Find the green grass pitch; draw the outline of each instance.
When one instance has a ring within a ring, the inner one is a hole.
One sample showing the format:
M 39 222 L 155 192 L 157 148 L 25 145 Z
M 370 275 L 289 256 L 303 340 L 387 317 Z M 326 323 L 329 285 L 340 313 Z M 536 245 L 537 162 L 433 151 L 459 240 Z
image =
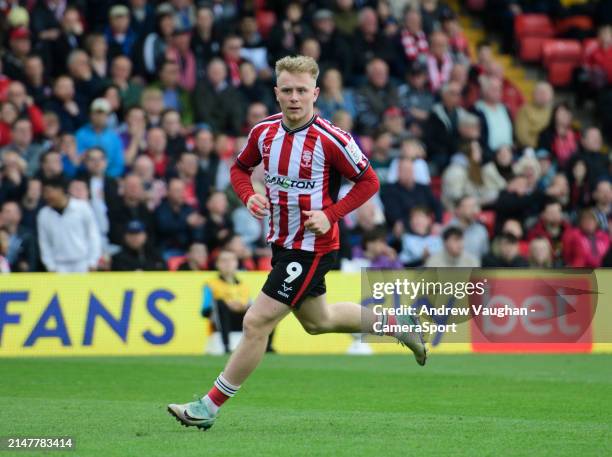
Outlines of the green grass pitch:
M 0 456 L 52 455 L 137 457 L 142 456 L 351 456 L 555 456 L 612 456 L 612 355 L 434 355 L 422 369 L 408 356 L 268 356 L 237 397 L 227 403 L 214 427 L 207 432 L 183 428 L 166 411 L 167 402 L 185 402 L 205 392 L 223 366 L 225 358 L 203 357 L 140 357 L 3 359 L 0 363 L 0 435 L 74 435 L 77 448 L 75 452 L 0 452 Z

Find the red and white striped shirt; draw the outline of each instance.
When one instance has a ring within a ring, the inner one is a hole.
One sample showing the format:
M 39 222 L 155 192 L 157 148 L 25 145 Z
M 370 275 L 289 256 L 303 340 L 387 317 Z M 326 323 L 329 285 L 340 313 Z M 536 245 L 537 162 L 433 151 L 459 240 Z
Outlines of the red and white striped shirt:
M 352 180 L 359 178 L 369 168 L 369 162 L 350 135 L 316 114 L 305 126 L 292 130 L 287 128 L 282 122 L 282 114 L 278 113 L 265 119 L 251 129 L 245 146 L 236 159 L 236 165 L 244 170 L 250 170 L 263 161 L 265 175 L 266 196 L 270 202 L 270 219 L 268 241 L 289 249 L 298 249 L 320 253 L 339 249 L 339 233 L 337 224 L 332 222 L 332 227 L 326 234 L 317 236 L 312 232 L 305 229 L 304 224 L 307 218 L 301 212 L 307 210 L 325 210 L 336 202 L 342 176 Z

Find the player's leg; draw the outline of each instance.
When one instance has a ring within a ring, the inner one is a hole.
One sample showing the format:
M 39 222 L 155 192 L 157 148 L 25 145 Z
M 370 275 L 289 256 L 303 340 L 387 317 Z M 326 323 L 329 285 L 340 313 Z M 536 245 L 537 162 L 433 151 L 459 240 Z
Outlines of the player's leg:
M 269 335 L 275 327 L 291 310 L 288 306 L 272 298 L 261 292 L 244 317 L 242 338 L 238 346 L 231 356 L 224 370 L 216 379 L 213 386 L 206 396 L 199 400 L 184 404 L 168 404 L 168 410 L 183 426 L 195 426 L 202 429 L 208 429 L 213 425 L 219 408 L 228 399 L 235 395 L 240 386 L 259 364 L 266 350 Z
M 230 358 L 223 372 L 225 379 L 233 385 L 241 385 L 260 362 L 266 350 L 269 336 L 278 323 L 290 312 L 290 307 L 270 297 L 261 291 L 255 302 L 245 314 L 243 322 L 243 333 L 240 343 Z
M 325 293 L 317 296 L 306 298 L 298 309 L 294 310 L 294 314 L 309 334 L 336 333 L 349 333 L 358 332 L 374 334 L 374 324 L 381 319 L 393 318 L 393 322 L 386 322 L 382 325 L 392 324 L 407 325 L 419 324 L 418 318 L 410 316 L 398 316 L 396 321 L 395 316 L 376 316 L 371 309 L 352 303 L 344 302 L 333 304 L 327 304 Z M 399 331 L 394 330 L 385 334 L 395 338 L 401 343 L 411 349 L 419 365 L 424 365 L 427 358 L 427 350 L 425 342 L 419 332 Z
M 377 319 L 376 315 L 368 308 L 363 307 L 355 303 L 345 302 L 330 304 L 327 303 L 325 294 L 314 297 L 309 297 L 304 300 L 299 309 L 295 310 L 294 314 L 304 328 L 309 334 L 336 333 L 353 333 L 357 332 L 366 333 L 372 333 L 372 329 Z

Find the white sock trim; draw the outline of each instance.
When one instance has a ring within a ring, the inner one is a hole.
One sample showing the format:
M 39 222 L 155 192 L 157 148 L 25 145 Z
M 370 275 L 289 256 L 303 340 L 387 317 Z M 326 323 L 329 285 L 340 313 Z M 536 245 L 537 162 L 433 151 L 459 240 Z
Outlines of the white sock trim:
M 223 373 L 221 373 L 216 379 L 214 384 L 221 392 L 229 397 L 233 397 L 237 392 L 240 386 L 236 386 L 230 383 L 224 378 Z

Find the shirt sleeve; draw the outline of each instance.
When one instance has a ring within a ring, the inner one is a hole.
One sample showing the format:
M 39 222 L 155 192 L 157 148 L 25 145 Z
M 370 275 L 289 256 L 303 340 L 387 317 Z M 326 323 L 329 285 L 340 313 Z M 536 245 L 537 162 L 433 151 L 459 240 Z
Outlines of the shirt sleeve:
M 261 162 L 262 158 L 258 144 L 258 135 L 255 131 L 261 131 L 253 127 L 249 134 L 246 142 L 242 150 L 238 155 L 236 159 L 236 165 L 243 169 L 248 170 L 254 168 Z
M 329 154 L 333 168 L 335 168 L 346 178 L 354 181 L 360 177 L 369 168 L 369 161 L 365 156 L 350 134 L 342 132 L 330 139 L 331 146 Z

